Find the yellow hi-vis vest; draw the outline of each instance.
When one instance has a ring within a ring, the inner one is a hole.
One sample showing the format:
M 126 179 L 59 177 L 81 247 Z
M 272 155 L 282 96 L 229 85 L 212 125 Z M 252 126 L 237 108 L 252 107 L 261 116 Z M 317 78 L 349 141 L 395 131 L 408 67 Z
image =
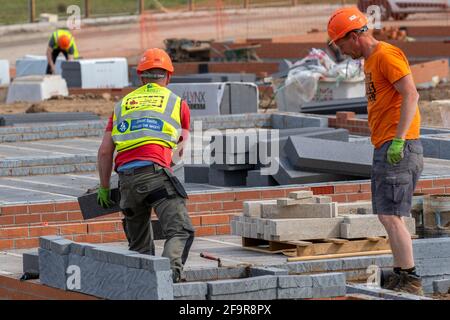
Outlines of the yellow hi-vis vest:
M 146 144 L 158 144 L 165 147 L 175 149 L 179 140 L 181 133 L 181 121 L 180 117 L 181 107 L 181 98 L 176 95 L 166 88 L 155 84 L 148 84 L 139 88 L 125 96 L 122 101 L 116 104 L 113 116 L 113 121 L 112 136 L 117 152 L 133 149 Z
M 52 36 L 54 41 L 54 44 L 53 49 L 55 49 L 59 48 L 58 43 L 59 36 L 64 35 L 66 35 L 70 37 L 70 44 L 69 48 L 73 46 L 74 48 L 74 52 L 73 54 L 75 59 L 77 59 L 79 58 L 79 54 L 73 35 L 67 30 L 61 29 L 56 30 L 58 31 L 53 32 Z M 60 50 L 63 50 L 63 49 L 60 48 Z M 65 50 L 65 51 L 69 51 L 67 50 Z

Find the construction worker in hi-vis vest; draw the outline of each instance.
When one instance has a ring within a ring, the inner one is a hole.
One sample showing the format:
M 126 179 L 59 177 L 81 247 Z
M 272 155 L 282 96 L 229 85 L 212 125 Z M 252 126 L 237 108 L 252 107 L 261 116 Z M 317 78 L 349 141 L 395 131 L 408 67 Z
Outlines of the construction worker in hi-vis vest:
M 54 31 L 50 37 L 46 54 L 48 63 L 46 74 L 55 74 L 56 70 L 55 64 L 56 60 L 60 53 L 63 53 L 66 59 L 70 61 L 71 60 L 79 58 L 79 53 L 73 36 L 70 31 L 63 29 L 59 29 Z
M 114 170 L 119 174 L 120 207 L 124 215 L 123 224 L 124 231 L 129 244 L 129 249 L 140 253 L 154 255 L 155 251 L 150 215 L 151 209 L 155 211 L 166 239 L 162 256 L 169 258 L 174 282 L 179 282 L 182 276 L 182 271 L 194 238 L 194 230 L 186 206 L 187 195 L 182 185 L 174 175 L 171 168 L 174 152 L 181 154 L 183 141 L 187 141 L 190 122 L 190 114 L 188 104 L 166 87 L 174 70 L 170 57 L 160 48 L 146 50 L 137 67 L 137 71 L 143 85 L 127 95 L 115 105 L 113 114 L 110 118 L 98 153 L 98 164 L 100 180 L 100 187 L 98 191 L 97 202 L 106 209 L 115 203 L 111 200 L 110 180 L 113 164 L 114 151 L 117 152 L 114 162 Z

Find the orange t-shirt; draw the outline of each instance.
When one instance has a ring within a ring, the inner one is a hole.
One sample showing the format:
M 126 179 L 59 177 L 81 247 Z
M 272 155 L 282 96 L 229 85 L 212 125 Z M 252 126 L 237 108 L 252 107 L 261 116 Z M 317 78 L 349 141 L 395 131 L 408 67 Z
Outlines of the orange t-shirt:
M 393 84 L 411 72 L 407 59 L 403 52 L 398 48 L 381 40 L 369 58 L 365 60 L 364 68 L 365 76 L 366 94 L 368 102 L 368 121 L 371 132 L 371 140 L 373 145 L 378 148 L 385 142 L 395 138 L 397 126 L 400 120 L 400 113 L 402 97 Z M 420 135 L 420 115 L 418 106 L 417 105 L 416 113 L 408 130 L 405 139 L 418 139 Z

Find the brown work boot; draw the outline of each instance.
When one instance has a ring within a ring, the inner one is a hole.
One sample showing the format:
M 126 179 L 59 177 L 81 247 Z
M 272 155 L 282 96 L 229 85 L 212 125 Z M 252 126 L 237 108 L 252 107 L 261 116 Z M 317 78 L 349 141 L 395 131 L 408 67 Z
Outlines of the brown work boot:
M 395 291 L 408 293 L 411 294 L 422 296 L 424 295 L 422 286 L 422 282 L 421 278 L 415 275 L 409 274 L 406 272 L 401 272 L 400 275 L 400 280 L 398 284 L 394 289 Z
M 388 278 L 385 284 L 381 285 L 383 289 L 392 290 L 400 283 L 400 275 L 394 272 L 390 273 L 392 274 L 389 274 Z

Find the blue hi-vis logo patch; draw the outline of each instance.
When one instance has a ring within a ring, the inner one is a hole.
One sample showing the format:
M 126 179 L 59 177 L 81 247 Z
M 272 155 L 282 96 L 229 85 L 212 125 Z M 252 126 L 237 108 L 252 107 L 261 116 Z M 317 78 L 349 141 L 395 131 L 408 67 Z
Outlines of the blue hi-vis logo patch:
M 117 125 L 117 130 L 122 133 L 123 133 L 128 130 L 129 125 L 127 121 L 123 121 Z
M 142 118 L 140 119 L 135 119 L 131 121 L 131 126 L 130 131 L 134 131 L 143 129 L 147 129 L 157 131 L 161 131 L 163 130 L 163 126 L 164 124 L 162 120 L 153 118 Z

